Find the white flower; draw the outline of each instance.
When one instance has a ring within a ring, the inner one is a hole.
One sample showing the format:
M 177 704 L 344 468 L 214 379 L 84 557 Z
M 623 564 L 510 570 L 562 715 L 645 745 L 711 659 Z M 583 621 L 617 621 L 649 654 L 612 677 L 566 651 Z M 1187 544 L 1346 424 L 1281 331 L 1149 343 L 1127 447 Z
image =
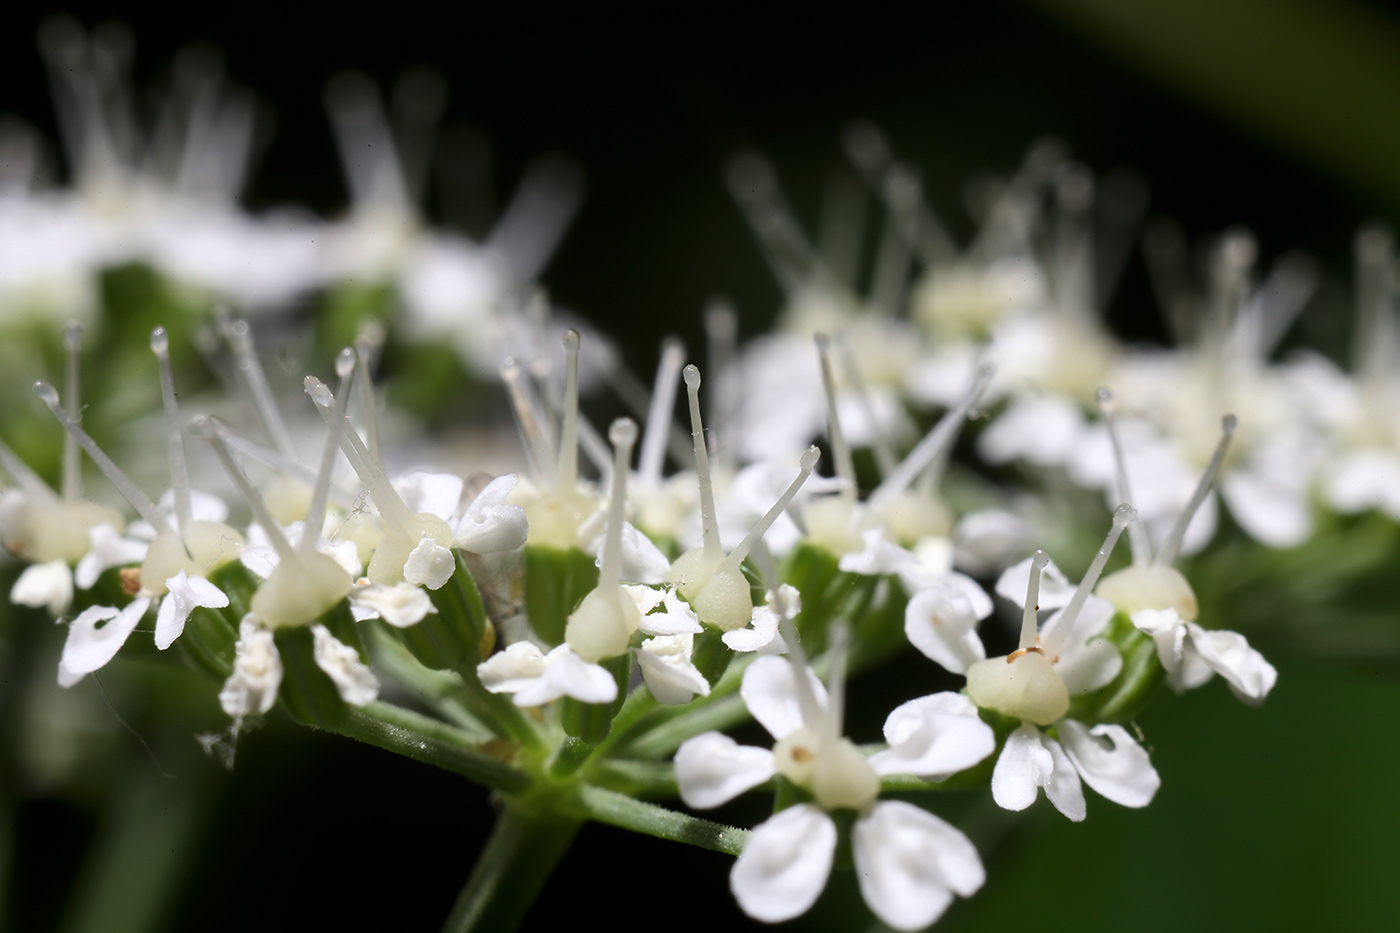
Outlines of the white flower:
M 639 648 L 634 649 L 646 687 L 661 704 L 678 705 L 688 703 L 695 695 L 709 696 L 711 686 L 691 661 L 694 635 L 689 634 L 655 636 L 644 640 Z
M 61 616 L 72 603 L 74 576 L 66 562 L 59 558 L 49 562 L 30 565 L 20 574 L 11 590 L 10 599 L 15 603 L 36 608 L 45 607 L 55 616 Z
M 241 621 L 238 641 L 235 646 L 235 658 L 232 672 L 219 693 L 219 702 L 225 713 L 234 719 L 236 731 L 245 717 L 265 715 L 275 703 L 283 674 L 283 666 L 271 632 L 258 626 L 251 614 Z
M 389 586 L 370 583 L 362 577 L 351 590 L 348 596 L 357 621 L 377 617 L 396 627 L 402 628 L 419 623 L 426 615 L 438 612 L 428 595 L 421 587 L 409 582 L 402 582 Z
M 477 673 L 484 686 L 493 693 L 512 693 L 515 704 L 522 707 L 540 706 L 567 695 L 583 703 L 609 703 L 617 698 L 617 684 L 612 675 L 600 665 L 584 661 L 566 644 L 558 646 L 545 655 L 532 642 L 516 642 L 477 666 Z
M 739 652 L 758 652 L 764 654 L 785 654 L 789 648 L 780 633 L 780 618 L 774 607 L 781 601 L 789 615 L 794 616 L 801 611 L 800 591 L 788 584 L 781 584 L 776 591 L 769 591 L 766 598 L 766 604 L 755 607 L 748 626 L 723 633 L 722 640 L 731 650 Z
M 314 659 L 316 664 L 334 683 L 342 699 L 350 705 L 363 706 L 377 699 L 379 684 L 373 673 L 361 660 L 357 651 L 335 638 L 324 625 L 312 625 L 314 643 Z
M 648 585 L 623 585 L 622 589 L 635 603 L 640 615 L 639 630 L 653 636 L 693 635 L 701 633 L 703 628 L 691 606 L 680 598 L 673 587 L 656 588 Z
M 1130 616 L 1133 624 L 1140 630 L 1153 637 L 1170 686 L 1178 692 L 1197 687 L 1217 673 L 1226 679 L 1233 693 L 1241 700 L 1251 705 L 1261 705 L 1278 677 L 1275 668 L 1248 644 L 1244 636 L 1234 632 L 1204 629 L 1194 622 L 1183 620 L 1175 608 L 1143 609 Z
M 57 680 L 61 686 L 69 687 L 77 683 L 85 675 L 101 668 L 113 658 L 149 608 L 152 599 L 142 595 L 120 610 L 115 607 L 95 606 L 84 610 L 70 623 L 68 636 L 60 660 Z
M 141 564 L 146 555 L 150 542 L 121 536 L 111 524 L 102 524 L 89 529 L 90 551 L 75 564 L 73 578 L 78 588 L 87 589 L 92 587 L 103 572 L 112 567 Z
M 182 570 L 174 576 L 166 580 L 167 593 L 162 599 L 158 610 L 154 639 L 157 647 L 163 651 L 181 634 L 192 611 L 197 607 L 212 608 L 223 608 L 229 605 L 229 597 L 207 580 L 199 576 L 190 577 Z
M 944 692 L 908 701 L 892 711 L 884 724 L 884 734 L 890 748 L 871 757 L 870 763 L 879 774 L 912 774 L 930 781 L 941 781 L 980 762 L 995 751 L 996 741 L 994 733 L 979 717 L 977 707 L 967 697 L 956 693 Z
M 528 532 L 528 526 L 524 509 L 506 501 L 518 481 L 515 474 L 506 474 L 492 480 L 465 509 L 453 525 L 453 546 L 474 553 L 493 553 L 512 550 L 523 546 Z
M 403 577 L 406 582 L 432 590 L 440 589 L 451 577 L 456 567 L 456 558 L 451 550 L 441 546 L 425 531 L 422 535 L 418 544 L 411 550 L 403 567 Z
M 823 890 L 834 860 L 839 831 L 826 809 L 849 808 L 860 813 L 853 830 L 852 844 L 863 895 L 875 915 L 897 930 L 921 930 L 943 913 L 955 893 L 967 897 L 980 887 L 985 877 L 975 849 L 962 833 L 936 817 L 904 802 L 878 802 L 879 781 L 875 769 L 839 731 L 834 711 L 828 710 L 827 693 L 810 669 L 771 655 L 757 659 L 745 672 L 741 693 L 752 715 L 778 740 L 773 751 L 741 746 L 717 732 L 704 733 L 683 743 L 674 758 L 681 798 L 692 808 L 714 808 L 779 774 L 812 792 L 816 801 L 787 808 L 756 827 L 731 871 L 731 889 L 744 912 L 767 923 L 792 919 L 809 909 Z M 936 755 L 940 767 L 955 767 L 955 760 L 968 760 L 977 750 L 961 747 L 946 759 Z M 992 750 L 994 742 L 981 742 L 986 748 L 973 764 Z
M 1125 806 L 1139 808 L 1149 804 L 1161 782 L 1146 752 L 1120 725 L 1103 724 L 1088 728 L 1072 719 L 1061 719 L 1055 724 L 1061 741 L 1055 740 L 1027 721 L 1009 735 L 992 774 L 993 799 L 1006 810 L 1023 810 L 1031 805 L 1042 787 L 1055 808 L 1073 821 L 1082 821 L 1087 813 L 1080 779 L 1108 799 Z

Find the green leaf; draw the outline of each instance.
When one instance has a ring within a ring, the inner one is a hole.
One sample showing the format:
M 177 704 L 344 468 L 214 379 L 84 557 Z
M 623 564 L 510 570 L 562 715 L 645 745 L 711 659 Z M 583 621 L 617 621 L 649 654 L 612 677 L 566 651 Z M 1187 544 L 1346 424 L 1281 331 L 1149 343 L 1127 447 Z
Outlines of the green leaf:
M 525 608 L 532 627 L 537 635 L 551 646 L 562 644 L 568 617 L 577 607 L 585 595 L 597 586 L 598 570 L 590 556 L 576 548 L 566 550 L 527 545 L 524 551 Z

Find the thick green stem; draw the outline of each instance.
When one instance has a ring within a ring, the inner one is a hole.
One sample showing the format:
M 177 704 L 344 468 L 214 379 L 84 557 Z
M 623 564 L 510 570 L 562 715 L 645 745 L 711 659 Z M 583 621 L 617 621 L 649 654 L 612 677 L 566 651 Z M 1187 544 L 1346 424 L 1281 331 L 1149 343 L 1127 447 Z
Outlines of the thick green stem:
M 475 748 L 469 737 L 456 728 L 425 716 L 384 703 L 372 703 L 362 708 L 348 707 L 345 713 L 324 726 L 327 730 L 463 776 L 491 788 L 509 793 L 523 791 L 531 784 L 527 775 L 508 764 Z
M 655 837 L 684 843 L 737 856 L 742 850 L 750 835 L 750 831 L 728 826 L 636 800 L 626 795 L 590 785 L 582 785 L 576 798 L 581 815 L 593 820 Z
M 507 933 L 518 928 L 560 859 L 571 844 L 582 821 L 553 812 L 530 812 L 508 801 L 464 888 L 459 895 L 443 928 L 443 933 L 468 933 L 472 931 Z

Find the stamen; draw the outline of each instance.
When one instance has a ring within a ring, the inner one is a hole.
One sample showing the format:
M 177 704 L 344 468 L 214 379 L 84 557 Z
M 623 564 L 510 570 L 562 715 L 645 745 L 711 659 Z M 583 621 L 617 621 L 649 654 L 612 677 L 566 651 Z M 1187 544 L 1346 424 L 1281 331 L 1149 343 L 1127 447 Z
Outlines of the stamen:
M 245 384 L 264 429 L 278 451 L 288 458 L 296 459 L 296 451 L 290 434 L 277 408 L 253 344 L 250 328 L 246 321 L 233 321 L 224 333 L 234 356 L 238 371 Z
M 1125 456 L 1114 418 L 1116 403 L 1111 390 L 1102 386 L 1096 393 L 1097 402 L 1109 435 L 1115 463 L 1116 497 L 1121 503 L 1129 503 L 1133 501 L 1128 481 Z M 1131 523 L 1128 530 L 1133 566 L 1144 566 L 1151 561 L 1151 549 L 1145 526 L 1139 523 Z
M 337 432 L 334 428 L 329 428 L 313 490 L 313 495 L 299 546 L 302 552 L 313 552 L 319 542 L 324 521 L 334 467 L 334 458 L 339 446 Z M 356 361 L 366 359 L 357 343 L 357 350 L 343 349 L 337 357 L 335 368 L 340 381 L 332 417 L 338 425 L 345 422 L 351 385 L 356 369 Z M 367 383 L 369 379 L 363 378 L 362 384 Z
M 1136 519 L 1138 512 L 1129 504 L 1120 504 L 1113 514 L 1112 526 L 1103 544 L 1059 618 L 1041 641 L 1045 653 L 1052 657 L 1057 656 L 1064 639 L 1071 630 L 1088 597 L 1096 584 L 1122 531 Z
M 707 561 L 717 559 L 722 552 L 718 531 L 717 516 L 711 480 L 708 454 L 698 398 L 698 390 L 701 383 L 701 375 L 698 367 L 692 364 L 685 367 L 683 374 L 687 387 L 692 428 L 692 437 L 696 467 L 699 483 L 703 546 Z
M 680 373 L 685 361 L 686 350 L 684 344 L 677 337 L 668 337 L 663 344 L 642 440 L 638 471 L 639 481 L 652 486 L 660 483 L 670 428 L 672 424 L 675 399 Z
M 345 417 L 336 418 L 331 409 L 337 402 L 335 397 L 320 380 L 308 375 L 304 381 L 305 390 L 315 403 L 332 432 L 338 434 L 341 446 L 352 467 L 367 487 L 382 518 L 397 531 L 415 538 L 413 517 L 378 463 L 370 459 L 362 440 L 349 426 Z
M 1387 227 L 1375 225 L 1361 229 L 1355 240 L 1357 321 L 1352 354 L 1352 370 L 1365 381 L 1370 382 L 1387 374 L 1383 371 L 1386 349 L 1384 337 L 1388 305 L 1393 298 L 1395 284 L 1394 263 L 1394 236 Z
M 951 448 L 964 421 L 989 383 L 995 371 L 993 364 L 984 364 L 979 369 L 967 393 L 957 406 L 946 413 L 935 426 L 914 448 L 896 468 L 873 492 L 866 502 L 867 521 L 877 519 L 884 508 L 903 492 L 925 468 Z
M 43 382 L 35 382 L 33 391 L 49 408 L 54 415 L 83 448 L 138 514 L 158 532 L 170 528 L 169 523 L 154 504 L 116 465 L 71 417 L 60 404 L 58 392 L 50 385 Z
M 80 394 L 80 357 L 82 329 L 78 322 L 70 322 L 65 328 L 64 337 L 67 353 L 66 386 L 66 410 L 75 423 L 81 423 L 82 412 Z M 75 437 L 71 433 L 65 436 L 62 465 L 62 496 L 68 502 L 74 501 L 82 496 L 80 448 Z
M 832 450 L 836 475 L 843 481 L 842 497 L 848 501 L 854 502 L 857 494 L 856 479 L 852 455 L 841 430 L 836 406 L 835 383 L 831 360 L 829 336 L 820 332 L 814 337 L 818 349 L 827 409 L 827 433 Z
M 872 427 L 872 435 L 871 448 L 875 458 L 877 470 L 882 479 L 893 471 L 897 464 L 895 453 L 888 437 L 878 429 L 879 423 L 870 392 L 864 380 L 848 340 L 838 339 L 836 345 L 842 355 L 842 361 L 848 378 L 866 418 Z
M 52 489 L 4 442 L 0 440 L 0 465 L 23 490 L 30 498 L 44 502 L 57 502 L 57 497 Z
M 385 337 L 384 325 L 376 319 L 371 319 L 364 326 L 354 343 L 359 375 L 358 394 L 368 449 L 376 461 L 381 460 L 381 440 L 377 414 L 377 403 L 372 380 L 372 371 Z
M 808 283 L 813 274 L 821 267 L 812 248 L 790 208 L 781 196 L 775 172 L 767 159 L 756 153 L 747 153 L 731 160 L 726 171 L 726 181 L 746 220 L 758 240 L 761 250 L 775 277 L 786 292 L 796 292 Z
M 542 479 L 547 466 L 555 461 L 551 443 L 543 433 L 533 400 L 521 368 L 514 358 L 507 358 L 503 363 L 501 373 L 511 399 L 512 407 L 528 453 L 534 466 L 537 479 Z
M 1043 550 L 1037 549 L 1033 555 L 1023 613 L 1021 633 L 1018 647 L 1022 651 L 1029 651 L 1037 646 L 1037 638 L 1040 582 L 1043 569 L 1049 562 L 1048 554 Z
M 151 333 L 151 348 L 157 359 L 166 424 L 168 452 L 177 523 L 183 536 L 192 518 L 190 487 L 183 432 L 174 386 L 172 366 L 169 353 L 168 335 L 163 327 L 156 327 Z
M 1237 425 L 1236 415 L 1226 414 L 1222 419 L 1222 435 L 1217 447 L 1190 500 L 1175 521 L 1161 550 L 1156 557 L 1155 563 L 1162 566 L 1170 566 L 1178 553 L 1190 521 L 1206 497 L 1218 474 Z
M 820 456 L 820 450 L 813 445 L 803 455 L 800 461 L 800 471 L 798 476 L 735 549 L 731 551 L 715 572 L 716 576 L 723 573 L 737 573 L 743 560 L 790 503 L 810 475 Z
M 572 328 L 564 333 L 563 341 L 566 357 L 566 375 L 558 462 L 555 480 L 555 488 L 571 495 L 576 490 L 578 474 L 578 356 L 580 340 L 578 332 Z
M 740 375 L 732 366 L 735 354 L 738 328 L 735 308 L 727 298 L 717 297 L 708 302 L 703 315 L 703 324 L 707 339 L 707 366 L 717 381 L 717 389 L 710 394 L 706 409 L 711 435 L 716 441 L 716 461 L 724 466 L 732 466 L 734 444 L 722 442 L 729 437 L 727 420 L 730 410 L 729 400 L 736 396 L 718 390 L 727 375 Z
M 617 586 L 620 580 L 622 527 L 625 520 L 627 479 L 633 448 L 637 440 L 638 431 L 635 422 L 628 418 L 619 418 L 612 423 L 609 432 L 609 439 L 614 446 L 614 459 L 611 495 L 608 507 L 607 525 L 599 576 L 598 588 Z
M 827 177 L 818 231 L 818 251 L 838 286 L 850 289 L 854 288 L 861 254 L 862 237 L 867 207 L 866 191 L 860 179 L 846 165 L 832 165 Z
M 880 239 L 871 289 L 871 305 L 876 311 L 893 317 L 903 305 L 909 274 L 911 254 L 907 225 L 904 220 L 918 205 L 920 198 L 920 179 L 910 167 L 896 163 L 890 166 L 879 186 L 887 211 L 886 223 Z
M 225 471 L 248 505 L 256 521 L 262 527 L 282 561 L 299 562 L 298 555 L 283 533 L 281 527 L 271 513 L 262 497 L 235 459 L 224 439 L 225 425 L 216 417 L 198 416 L 189 423 L 191 430 L 210 444 Z
M 840 738 L 843 732 L 844 722 L 845 671 L 851 642 L 850 626 L 843 618 L 829 628 L 827 653 L 828 667 L 826 681 L 828 700 L 826 714 L 823 718 L 826 729 L 826 737 L 830 739 Z

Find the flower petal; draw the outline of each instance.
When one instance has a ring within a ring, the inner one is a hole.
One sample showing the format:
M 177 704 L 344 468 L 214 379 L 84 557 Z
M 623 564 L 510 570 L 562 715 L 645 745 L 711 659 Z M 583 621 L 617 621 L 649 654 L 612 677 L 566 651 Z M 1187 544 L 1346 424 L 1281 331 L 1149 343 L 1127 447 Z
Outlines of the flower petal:
M 516 474 L 506 474 L 491 481 L 466 508 L 454 528 L 453 546 L 474 553 L 491 553 L 514 550 L 524 545 L 528 531 L 528 523 L 523 508 L 507 502 L 507 498 L 517 483 Z
M 961 693 L 944 692 L 908 701 L 892 711 L 884 724 L 884 734 L 891 747 L 870 757 L 870 765 L 880 774 L 913 774 L 931 781 L 940 781 L 980 762 L 996 749 L 996 738 L 991 728 L 981 721 L 975 704 Z
M 419 543 L 410 553 L 404 565 L 403 572 L 405 581 L 411 584 L 423 586 L 430 590 L 438 590 L 451 578 L 457 564 L 452 551 L 439 545 L 425 533 Z
M 585 703 L 609 703 L 617 698 L 617 683 L 612 674 L 598 664 L 587 662 L 577 655 L 566 643 L 553 649 L 546 657 L 546 666 L 544 681 L 549 685 L 550 699 L 568 696 Z M 525 690 L 515 696 L 516 703 L 521 706 L 540 705 L 528 702 L 533 691 Z
M 47 607 L 54 616 L 62 616 L 71 605 L 73 593 L 73 573 L 63 559 L 27 566 L 15 581 L 9 598 L 15 603 L 36 608 Z
M 74 570 L 74 581 L 79 589 L 90 589 L 103 572 L 111 567 L 140 564 L 144 559 L 149 546 L 148 542 L 122 537 L 110 523 L 104 523 L 88 529 L 90 549 L 78 562 Z
M 1056 726 L 1065 752 L 1084 781 L 1100 795 L 1124 806 L 1139 808 L 1149 804 L 1160 785 L 1160 777 L 1151 764 L 1148 754 L 1122 726 L 1103 724 L 1088 728 L 1075 720 L 1063 719 Z
M 973 664 L 986 658 L 985 649 L 976 632 L 977 620 L 973 606 L 960 589 L 944 586 L 934 586 L 917 592 L 909 599 L 905 614 L 905 632 L 911 644 L 922 653 L 952 673 L 963 674 Z
M 853 828 L 852 843 L 856 871 L 863 896 L 873 912 L 887 925 L 899 931 L 920 931 L 938 919 L 950 904 L 955 893 L 968 897 L 981 887 L 986 876 L 976 849 L 962 832 L 913 804 L 897 801 L 878 802 Z
M 428 513 L 450 522 L 457 513 L 464 484 L 462 478 L 454 474 L 422 471 L 414 471 L 395 478 L 392 485 L 403 501 L 409 512 L 416 514 Z
M 687 806 L 696 809 L 707 809 L 719 806 L 768 780 L 775 774 L 774 756 L 770 750 L 749 746 L 742 746 L 726 735 L 712 731 L 693 737 L 682 744 L 675 753 L 674 764 L 680 795 Z
M 1039 609 L 1044 610 L 1061 608 L 1068 603 L 1075 589 L 1052 560 L 1043 569 L 1039 591 Z M 1028 558 L 1006 569 L 998 579 L 994 589 L 997 594 L 1017 606 L 1024 605 L 1028 587 L 1031 568 L 1033 558 Z
M 239 638 L 235 646 L 235 658 L 232 672 L 219 693 L 219 701 L 224 711 L 237 722 L 248 716 L 266 714 L 274 705 L 283 675 L 283 666 L 276 648 L 273 634 L 256 626 L 250 617 L 241 622 Z
M 514 643 L 477 665 L 477 676 L 488 691 L 495 693 L 517 693 L 543 678 L 547 664 L 545 655 L 532 642 L 520 641 Z
M 1242 701 L 1251 705 L 1259 705 L 1267 696 L 1277 679 L 1276 669 L 1257 651 L 1250 646 L 1244 636 L 1234 632 L 1205 630 L 1194 623 L 1186 623 L 1190 644 L 1202 660 L 1212 669 L 1226 679 L 1235 695 Z
M 391 586 L 372 584 L 358 584 L 350 589 L 349 597 L 352 607 L 366 611 L 364 618 L 379 617 L 389 624 L 401 628 L 416 624 L 429 614 L 438 612 L 425 590 L 406 581 Z
M 86 609 L 71 622 L 60 660 L 59 684 L 70 687 L 86 674 L 99 669 L 112 659 L 149 608 L 151 600 L 141 596 L 119 611 L 113 607 L 96 606 Z
M 796 729 L 803 726 L 805 721 L 798 691 L 794 665 L 784 658 L 771 655 L 757 658 L 744 672 L 740 692 L 751 714 L 776 739 L 780 740 Z M 824 710 L 827 700 L 825 687 L 811 670 L 807 668 L 806 673 L 818 703 Z
M 336 639 L 325 626 L 313 625 L 312 630 L 314 641 L 314 658 L 318 667 L 330 677 L 344 701 L 352 706 L 363 706 L 377 699 L 379 684 L 373 673 L 361 660 L 357 651 Z
M 161 601 L 158 611 L 154 639 L 157 649 L 166 650 L 182 632 L 191 613 L 196 607 L 213 608 L 224 608 L 230 604 L 226 594 L 203 577 L 188 577 L 182 569 L 174 576 L 166 580 L 167 594 Z
M 1043 737 L 1039 730 L 1030 724 L 1024 724 L 1009 734 L 994 768 L 991 785 L 995 802 L 1004 809 L 1016 811 L 1027 809 L 1035 800 L 1039 789 L 1048 783 L 1054 767 L 1054 760 L 1042 741 Z
M 1045 788 L 1047 797 L 1060 812 L 1073 821 L 1082 821 L 1087 813 L 1079 773 L 1059 743 L 1047 737 L 1043 737 L 1044 746 L 1049 750 L 1053 761 L 1053 768 Z
M 693 636 L 688 634 L 648 637 L 635 652 L 647 688 L 658 701 L 665 705 L 680 705 L 688 702 L 696 695 L 709 696 L 711 686 L 691 661 Z
M 731 889 L 744 912 L 755 919 L 771 923 L 792 919 L 807 911 L 822 893 L 831 870 L 837 839 L 837 829 L 830 817 L 815 805 L 803 804 L 782 811 L 756 827 L 731 871 L 730 878 Z

